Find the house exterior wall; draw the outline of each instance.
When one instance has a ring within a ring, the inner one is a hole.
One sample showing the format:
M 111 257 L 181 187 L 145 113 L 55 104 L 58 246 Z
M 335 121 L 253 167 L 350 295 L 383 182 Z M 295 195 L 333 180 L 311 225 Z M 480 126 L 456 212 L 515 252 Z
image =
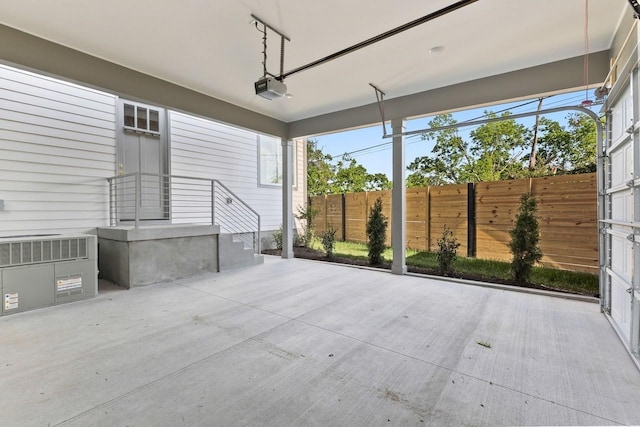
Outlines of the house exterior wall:
M 117 96 L 6 66 L 0 64 L 0 199 L 3 207 L 0 211 L 0 236 L 72 233 L 95 233 L 96 227 L 109 226 L 109 199 L 106 178 L 116 175 L 117 149 Z M 282 222 L 282 188 L 278 186 L 261 186 L 258 182 L 258 137 L 257 133 L 176 112 L 169 112 L 170 170 L 172 174 L 220 180 L 261 215 L 263 231 L 277 230 Z M 296 187 L 294 191 L 294 208 L 305 200 L 304 141 L 296 141 L 297 165 Z
M 115 97 L 90 89 L 20 70 L 0 65 L 0 200 L 4 200 L 4 208 L 0 212 L 0 237 L 13 235 L 90 232 L 108 224 L 108 202 L 105 179 L 114 175 L 116 158 L 115 129 Z
M 292 202 L 294 215 L 294 224 L 298 232 L 302 232 L 302 226 L 301 221 L 296 218 L 295 217 L 298 213 L 300 207 L 304 208 L 307 204 L 307 176 L 306 172 L 307 162 L 307 152 L 306 139 L 295 139 L 294 144 L 296 148 L 296 162 L 295 173 L 297 174 L 296 181 L 296 187 L 294 187 Z
M 278 185 L 263 185 L 259 183 L 258 172 L 258 137 L 256 133 L 217 123 L 209 120 L 175 112 L 169 114 L 171 174 L 219 180 L 260 214 L 263 231 L 275 231 L 282 225 L 282 188 Z M 297 206 L 304 203 L 306 191 L 304 155 L 305 151 L 304 141 L 299 139 L 296 143 L 296 185 L 293 190 L 294 212 Z

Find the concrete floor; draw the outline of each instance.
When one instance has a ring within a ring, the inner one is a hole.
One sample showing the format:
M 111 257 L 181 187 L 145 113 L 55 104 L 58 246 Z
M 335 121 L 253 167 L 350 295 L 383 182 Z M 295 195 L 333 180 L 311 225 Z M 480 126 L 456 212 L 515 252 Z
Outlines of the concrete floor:
M 95 299 L 0 318 L 0 426 L 214 426 L 259 425 L 287 426 L 560 425 L 640 424 L 640 374 L 596 304 L 390 274 L 302 260 L 283 260 L 266 256 L 265 265 L 129 290 L 103 289 Z

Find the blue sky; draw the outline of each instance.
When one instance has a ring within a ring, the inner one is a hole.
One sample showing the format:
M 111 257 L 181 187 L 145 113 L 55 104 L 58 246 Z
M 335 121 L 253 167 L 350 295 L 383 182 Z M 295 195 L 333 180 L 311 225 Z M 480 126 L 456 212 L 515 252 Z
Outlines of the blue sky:
M 391 180 L 392 168 L 392 160 L 391 139 L 382 139 L 382 127 L 379 122 L 376 126 L 320 136 L 313 138 L 318 140 L 318 145 L 324 153 L 331 154 L 336 161 L 343 153 L 348 153 L 367 169 L 368 173 L 385 173 Z M 486 110 L 497 112 L 507 109 L 513 113 L 521 113 L 537 110 L 537 99 L 533 99 L 462 111 L 453 113 L 454 118 L 459 122 L 480 118 Z M 542 109 L 564 106 L 580 105 L 587 95 L 593 100 L 593 90 L 586 93 L 582 90 L 575 92 L 551 96 L 544 100 Z M 422 140 L 419 135 L 406 137 L 406 165 L 410 163 L 417 157 L 430 154 L 434 142 Z M 406 121 L 406 131 L 425 129 L 432 117 L 427 117 Z M 545 116 L 564 124 L 566 115 L 571 112 L 562 112 Z M 518 122 L 530 127 L 535 123 L 535 117 L 518 120 Z M 463 127 L 459 132 L 464 137 L 475 128 L 471 127 Z M 598 113 L 601 106 L 593 106 L 593 110 Z M 386 130 L 391 133 L 389 124 Z M 531 101 L 526 105 L 521 105 Z

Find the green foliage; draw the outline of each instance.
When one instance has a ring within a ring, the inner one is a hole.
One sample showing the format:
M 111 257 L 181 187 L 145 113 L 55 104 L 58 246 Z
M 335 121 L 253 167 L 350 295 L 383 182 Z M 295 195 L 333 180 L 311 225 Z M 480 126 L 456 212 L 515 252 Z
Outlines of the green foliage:
M 307 189 L 309 196 L 328 194 L 340 194 L 350 192 L 359 192 L 366 191 L 387 190 L 392 188 L 392 184 L 384 173 L 369 174 L 365 167 L 355 160 L 344 155 L 335 164 L 332 156 L 324 153 L 318 146 L 318 140 L 309 140 L 307 144 L 307 156 L 308 160 L 307 171 Z
M 277 230 L 273 232 L 273 239 L 277 249 L 282 250 L 283 248 L 283 228 L 281 225 L 280 228 Z
M 367 179 L 365 186 L 365 190 L 367 191 L 392 190 L 392 182 L 388 180 L 387 176 L 382 173 L 377 173 L 373 174 L 368 174 Z
M 542 253 L 538 246 L 540 235 L 538 222 L 536 216 L 537 207 L 535 199 L 530 193 L 526 193 L 521 196 L 519 209 L 514 228 L 510 231 L 511 241 L 509 245 L 510 250 L 513 255 L 511 266 L 512 277 L 518 283 L 523 284 L 529 282 L 532 269 L 535 263 L 539 261 L 542 257 Z
M 342 160 L 337 162 L 335 176 L 330 188 L 331 194 L 339 194 L 353 192 L 373 191 L 391 189 L 391 183 L 388 179 L 385 174 L 380 173 L 374 174 L 369 174 L 366 168 L 355 160 L 345 155 Z
M 332 156 L 324 153 L 317 145 L 318 140 L 307 140 L 307 189 L 309 196 L 321 195 L 330 193 L 330 184 L 333 180 L 335 175 L 335 166 L 331 164 Z
M 335 240 L 336 230 L 332 228 L 327 229 L 329 230 L 324 231 L 321 235 L 321 243 L 326 254 L 327 258 L 333 258 L 334 256 L 335 244 Z
M 417 158 L 408 166 L 408 170 L 413 172 L 407 179 L 407 186 L 443 185 L 455 183 L 490 181 L 515 178 L 524 172 L 521 149 L 531 140 L 531 131 L 513 119 L 485 124 L 470 132 L 470 141 L 466 141 L 461 137 L 456 128 L 424 133 L 422 139 L 435 142 L 431 155 Z M 452 125 L 458 123 L 450 113 L 437 116 L 429 122 L 430 127 L 439 127 Z M 499 117 L 494 113 L 486 110 L 485 115 L 490 118 Z M 508 117 L 509 113 L 503 113 L 501 117 Z
M 443 232 L 441 237 L 437 241 L 438 248 L 436 252 L 438 268 L 439 274 L 447 275 L 451 274 L 453 262 L 457 259 L 457 249 L 460 245 L 451 230 L 445 225 L 443 228 Z
M 384 261 L 382 254 L 386 247 L 386 232 L 388 224 L 388 219 L 382 214 L 382 203 L 381 198 L 378 198 L 370 209 L 366 230 L 368 238 L 368 250 L 369 263 L 372 265 L 376 265 L 380 264 Z
M 331 186 L 331 192 L 334 194 L 353 192 L 360 192 L 365 191 L 368 175 L 366 168 L 360 164 L 359 165 L 355 159 L 347 159 L 349 158 L 338 161 L 334 180 Z
M 532 133 L 530 129 L 512 119 L 489 123 L 485 124 L 470 132 L 472 141 L 470 152 L 476 159 L 471 172 L 471 181 L 478 182 L 493 181 L 517 178 L 525 175 L 527 170 L 524 166 L 523 153 L 524 148 L 530 145 L 532 141 Z M 506 112 L 499 116 L 489 111 L 485 111 L 486 117 L 491 118 L 501 117 L 506 118 L 511 114 Z
M 459 182 L 466 182 L 467 169 L 472 161 L 468 152 L 468 145 L 459 134 L 457 129 L 450 129 L 434 132 L 427 132 L 421 135 L 424 141 L 435 141 L 431 156 L 416 157 L 409 165 L 407 169 L 412 172 L 407 179 L 407 187 L 421 187 L 431 185 L 442 185 Z M 451 114 L 443 114 L 435 117 L 428 123 L 431 128 L 452 125 L 458 123 Z
M 545 175 L 596 172 L 596 151 L 596 124 L 591 118 L 584 114 L 578 113 L 573 113 L 567 116 L 567 128 L 563 127 L 557 122 L 544 117 L 540 119 L 541 136 L 539 140 L 539 147 L 536 158 L 536 175 Z
M 538 266 L 533 268 L 530 282 L 552 288 L 592 296 L 599 292 L 599 282 L 598 275 L 588 273 L 560 270 Z M 453 270 L 457 273 L 483 277 L 487 279 L 503 279 L 507 280 L 511 278 L 510 262 L 506 262 L 458 256 Z M 406 262 L 407 266 L 412 266 L 433 269 L 437 269 L 437 254 L 432 252 L 419 252 L 411 255 L 407 254 Z M 342 257 L 342 242 L 338 242 L 336 252 Z
M 303 232 L 298 238 L 299 244 L 303 246 L 310 246 L 312 242 L 315 237 L 315 232 L 312 226 L 313 219 L 319 214 L 319 210 L 315 209 L 311 206 L 305 204 L 304 206 L 297 206 L 297 213 L 295 217 L 302 222 L 301 223 Z
M 557 174 L 580 173 L 596 171 L 596 126 L 592 119 L 586 115 L 578 113 L 569 114 L 566 118 L 567 123 L 566 128 L 555 121 L 544 117 L 540 118 L 534 170 L 529 170 L 529 161 L 533 139 L 533 131 L 512 119 L 508 119 L 510 113 L 504 113 L 500 116 L 487 110 L 484 115 L 489 118 L 503 117 L 505 120 L 485 124 L 470 132 L 467 140 L 459 135 L 457 128 L 423 133 L 423 140 L 434 144 L 430 154 L 425 156 L 415 158 L 407 168 L 410 173 L 406 181 L 407 187 L 421 187 L 470 182 L 481 182 Z M 428 123 L 431 128 L 453 125 L 457 123 L 451 114 L 443 114 L 435 117 Z
M 599 275 L 587 273 L 553 269 L 536 265 L 533 269 L 531 276 L 531 283 L 545 286 L 554 289 L 563 290 L 584 295 L 593 296 L 599 292 Z M 460 274 L 469 274 L 475 277 L 483 277 L 488 280 L 495 279 L 502 279 L 507 280 L 511 278 L 510 262 L 472 258 L 458 255 L 454 265 L 453 272 Z M 356 260 L 368 260 L 368 247 L 364 243 L 336 241 L 335 245 L 334 256 L 342 258 L 348 258 Z M 433 252 L 421 252 L 407 248 L 406 259 L 407 266 L 419 267 L 437 270 L 437 254 Z M 392 259 L 393 254 L 391 248 L 387 248 L 383 254 L 386 259 Z M 317 249 L 321 249 L 319 241 Z

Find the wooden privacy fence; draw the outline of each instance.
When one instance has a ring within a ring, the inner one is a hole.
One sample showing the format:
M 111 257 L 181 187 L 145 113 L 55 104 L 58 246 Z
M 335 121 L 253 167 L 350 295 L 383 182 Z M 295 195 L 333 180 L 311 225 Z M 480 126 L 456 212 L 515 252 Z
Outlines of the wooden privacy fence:
M 541 231 L 540 247 L 543 253 L 541 265 L 568 270 L 596 273 L 598 269 L 597 193 L 596 173 L 503 181 L 462 184 L 422 188 L 411 188 L 406 190 L 406 242 L 408 248 L 432 251 L 437 249 L 437 240 L 441 237 L 444 226 L 450 228 L 460 244 L 459 253 L 478 258 L 510 261 L 511 257 L 508 246 L 510 239 L 509 230 L 513 228 L 521 194 L 531 192 L 537 200 L 537 216 Z M 312 224 L 318 235 L 329 228 L 337 230 L 336 239 L 363 243 L 367 241 L 366 226 L 369 210 L 377 198 L 381 198 L 384 214 L 389 220 L 387 243 L 391 243 L 391 190 L 310 197 L 309 204 L 319 212 Z

